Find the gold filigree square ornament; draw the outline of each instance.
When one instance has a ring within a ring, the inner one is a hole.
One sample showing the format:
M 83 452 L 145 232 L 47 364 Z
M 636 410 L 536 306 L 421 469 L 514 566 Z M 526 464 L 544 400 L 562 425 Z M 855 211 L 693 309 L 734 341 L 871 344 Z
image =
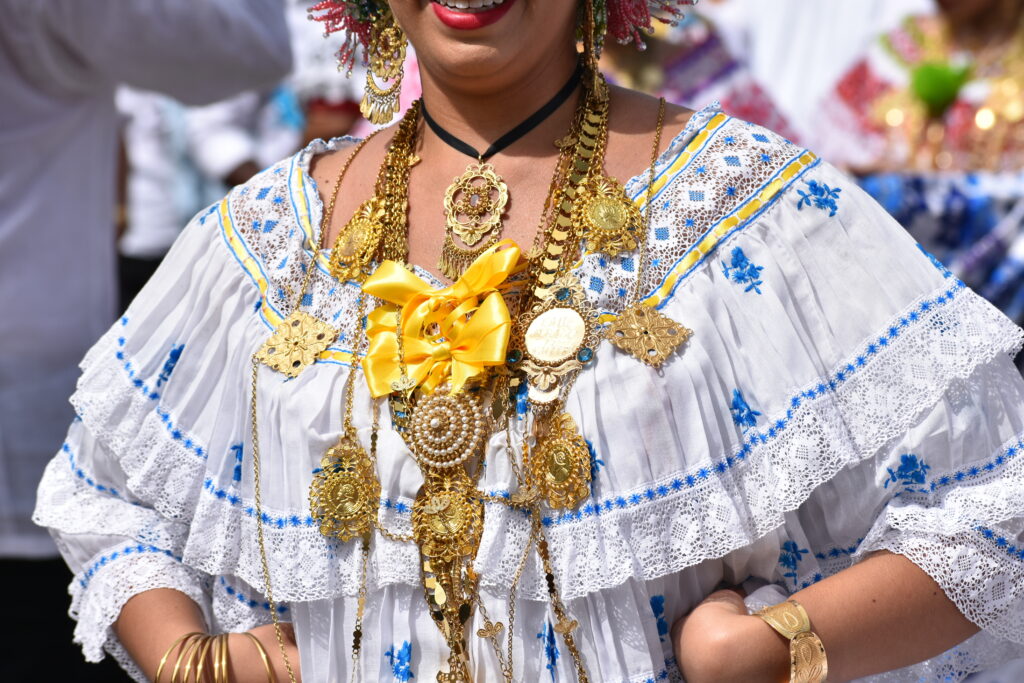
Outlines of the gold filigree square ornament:
M 519 370 L 525 373 L 528 385 L 528 399 L 536 405 L 552 405 L 559 396 L 562 384 L 567 376 L 592 362 L 598 340 L 597 329 L 598 312 L 587 298 L 577 277 L 565 276 L 555 281 L 544 298 L 527 314 L 521 317 L 517 324 L 514 344 L 507 354 L 507 366 L 514 371 Z
M 647 365 L 657 368 L 693 335 L 692 331 L 651 307 L 640 304 L 634 304 L 621 313 L 605 332 L 605 337 L 614 345 Z
M 330 346 L 337 339 L 338 331 L 326 323 L 304 312 L 296 310 L 281 322 L 257 353 L 255 357 L 257 361 L 291 378 L 297 377 L 305 368 L 315 362 L 316 357 Z

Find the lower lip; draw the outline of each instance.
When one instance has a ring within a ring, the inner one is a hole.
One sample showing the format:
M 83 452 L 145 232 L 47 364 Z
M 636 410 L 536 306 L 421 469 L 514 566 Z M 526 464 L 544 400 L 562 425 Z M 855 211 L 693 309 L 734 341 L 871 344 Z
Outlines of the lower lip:
M 482 12 L 468 12 L 451 9 L 437 2 L 431 2 L 432 7 L 439 20 L 450 28 L 461 30 L 472 30 L 482 28 L 498 22 L 507 12 L 516 0 L 506 0 L 503 4 Z

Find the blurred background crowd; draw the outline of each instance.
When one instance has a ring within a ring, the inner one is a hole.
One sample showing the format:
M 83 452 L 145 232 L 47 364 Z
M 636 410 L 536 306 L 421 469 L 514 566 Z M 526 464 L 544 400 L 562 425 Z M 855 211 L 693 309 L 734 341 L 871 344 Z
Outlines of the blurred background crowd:
M 74 415 L 68 403 L 81 357 L 145 283 L 190 217 L 269 164 L 302 148 L 313 138 L 366 134 L 372 128 L 359 114 L 363 75 L 338 73 L 334 55 L 344 37 L 325 38 L 307 16 L 308 0 L 143 0 L 127 3 L 110 0 L 0 0 L 0 298 L 8 308 L 0 333 L 0 571 L 8 587 L 10 653 L 0 664 L 16 680 L 42 680 L 28 673 L 44 661 L 56 680 L 124 680 L 108 666 L 84 665 L 72 644 L 65 586 L 70 579 L 47 533 L 31 524 L 36 484 Z M 610 80 L 698 109 L 716 100 L 732 115 L 773 128 L 851 173 L 936 259 L 1020 323 L 1024 317 L 1024 0 L 705 0 L 677 26 L 658 26 L 643 51 L 609 43 L 602 64 Z M 407 67 L 402 102 L 406 105 L 418 95 L 414 68 Z

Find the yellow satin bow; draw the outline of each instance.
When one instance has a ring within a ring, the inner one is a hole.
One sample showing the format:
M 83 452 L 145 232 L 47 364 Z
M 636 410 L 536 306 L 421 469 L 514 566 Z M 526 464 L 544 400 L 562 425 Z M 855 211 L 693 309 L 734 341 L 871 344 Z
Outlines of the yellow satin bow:
M 402 330 L 402 351 L 408 377 L 430 391 L 449 381 L 452 394 L 459 391 L 467 381 L 483 372 L 486 367 L 504 364 L 511 325 L 509 313 L 499 288 L 515 270 L 520 259 L 520 249 L 510 240 L 503 240 L 482 253 L 456 282 L 447 287 L 436 289 L 395 261 L 384 261 L 363 284 L 363 291 L 389 303 L 374 310 L 367 318 L 367 332 L 370 342 L 362 367 L 371 393 L 375 398 L 393 392 L 392 384 L 401 378 L 397 331 Z

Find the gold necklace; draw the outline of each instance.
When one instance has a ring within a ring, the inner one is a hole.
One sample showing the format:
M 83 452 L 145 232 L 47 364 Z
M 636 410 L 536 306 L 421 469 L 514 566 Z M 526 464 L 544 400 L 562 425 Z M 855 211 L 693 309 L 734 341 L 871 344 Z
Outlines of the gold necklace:
M 606 330 L 605 337 L 614 345 L 646 364 L 658 368 L 680 346 L 687 342 L 692 335 L 692 331 L 650 306 L 645 306 L 641 300 L 643 279 L 646 266 L 646 238 L 650 229 L 655 168 L 659 151 L 665 111 L 665 100 L 660 101 L 655 145 L 652 154 L 647 190 L 643 238 L 640 242 L 636 278 L 630 303 Z
M 583 67 L 578 64 L 569 79 L 555 95 L 530 116 L 501 137 L 482 153 L 441 126 L 424 106 L 422 111 L 424 120 L 433 132 L 444 142 L 458 151 L 475 159 L 460 176 L 456 177 L 446 190 L 443 206 L 445 218 L 445 238 L 437 268 L 449 279 L 456 280 L 478 256 L 500 240 L 503 227 L 503 216 L 509 200 L 508 186 L 488 160 L 526 135 L 561 107 L 578 87 Z

